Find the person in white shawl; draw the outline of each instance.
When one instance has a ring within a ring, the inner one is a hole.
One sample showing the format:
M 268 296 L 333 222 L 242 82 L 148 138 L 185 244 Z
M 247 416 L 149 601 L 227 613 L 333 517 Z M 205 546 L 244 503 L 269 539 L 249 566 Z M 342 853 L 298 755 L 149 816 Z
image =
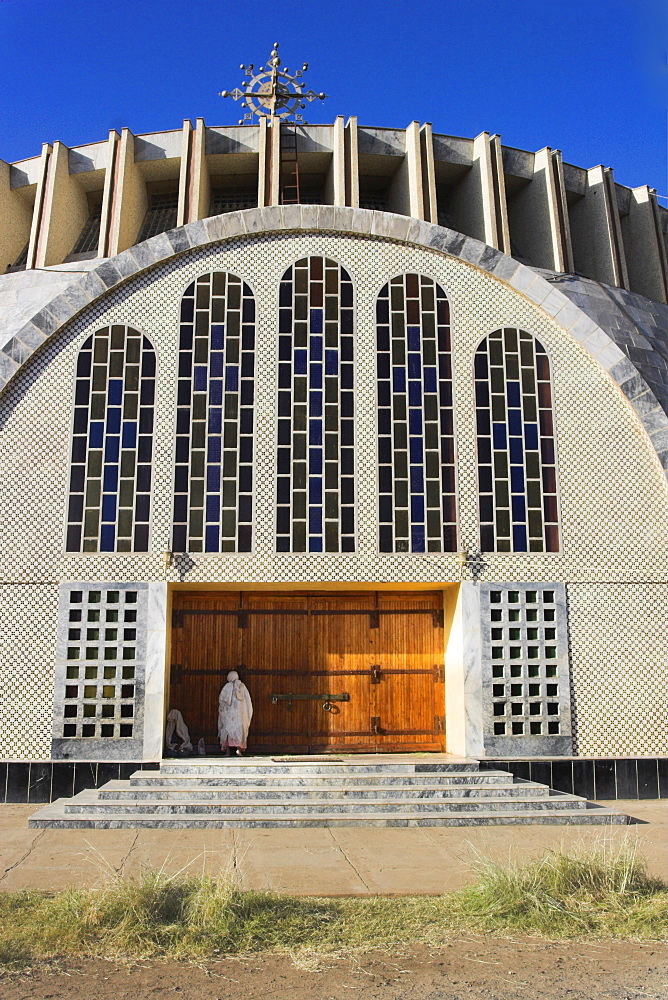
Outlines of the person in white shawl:
M 230 748 L 236 748 L 236 753 L 240 756 L 246 748 L 249 728 L 253 712 L 253 708 L 249 692 L 236 671 L 232 670 L 227 675 L 227 682 L 222 689 L 219 696 L 218 729 L 221 751 L 230 756 Z

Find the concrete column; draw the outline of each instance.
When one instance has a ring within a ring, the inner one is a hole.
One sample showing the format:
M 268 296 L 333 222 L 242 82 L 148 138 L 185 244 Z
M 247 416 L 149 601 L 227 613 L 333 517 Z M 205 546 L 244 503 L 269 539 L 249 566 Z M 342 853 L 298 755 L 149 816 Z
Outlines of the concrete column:
M 553 150 L 551 158 L 557 214 L 559 238 L 561 257 L 563 265 L 561 269 L 567 272 L 572 272 L 574 267 L 569 217 L 565 183 L 564 178 L 562 153 L 558 150 Z
M 11 165 L 0 159 L 0 220 L 2 220 L 0 228 L 0 274 L 4 272 L 6 268 L 14 263 L 29 240 L 32 216 L 32 207 L 18 192 L 11 189 Z
M 503 163 L 501 137 L 493 134 L 490 138 L 490 162 L 492 182 L 494 214 L 496 222 L 496 239 L 495 248 L 507 254 L 511 253 L 510 235 Z
M 484 755 L 482 684 L 482 640 L 480 628 L 480 594 L 478 586 L 465 580 L 453 595 L 454 588 L 447 588 L 444 595 L 446 614 L 451 623 L 445 658 L 446 737 L 446 752 L 458 755 L 480 757 Z
M 580 274 L 614 286 L 627 287 L 618 211 L 611 170 L 600 165 L 588 170 L 584 196 L 569 206 L 569 212 L 574 268 Z
M 515 194 L 508 206 L 511 240 L 521 254 L 535 265 L 560 271 L 567 270 L 563 245 L 559 213 L 558 196 L 552 159 L 552 150 L 546 147 L 535 154 L 533 164 L 533 178 Z
M 35 267 L 45 194 L 47 183 L 47 176 L 49 160 L 52 152 L 52 145 L 43 143 L 40 159 L 40 169 L 32 215 L 26 269 Z
M 333 151 L 332 164 L 328 174 L 325 189 L 325 198 L 327 203 L 339 206 L 346 206 L 346 184 L 345 129 L 343 116 L 337 116 L 333 125 Z
M 483 132 L 473 141 L 472 166 L 456 187 L 450 203 L 450 211 L 455 229 L 494 247 L 498 247 L 498 240 L 491 144 L 489 133 Z
M 270 153 L 267 118 L 260 118 L 258 122 L 259 126 L 258 149 L 259 154 L 258 173 L 258 207 L 263 207 L 267 205 L 267 195 L 270 181 L 269 177 L 270 169 Z
M 270 148 L 269 163 L 269 181 L 267 189 L 268 205 L 275 206 L 280 204 L 280 182 L 281 160 L 280 152 L 281 142 L 281 128 L 280 119 L 273 117 L 269 121 L 269 144 Z
M 433 137 L 431 123 L 425 123 L 420 130 L 420 149 L 424 221 L 436 224 L 438 220 L 438 214 L 434 158 Z
M 408 198 L 409 210 L 407 214 L 412 217 L 424 220 L 425 216 L 420 128 L 418 121 L 412 121 L 406 130 L 406 147 L 405 160 L 407 168 L 406 177 L 408 188 Z
M 42 217 L 34 267 L 46 267 L 61 263 L 71 251 L 89 216 L 89 208 L 86 193 L 69 172 L 69 149 L 62 142 L 55 142 L 49 161 L 44 194 Z
M 191 221 L 190 214 L 190 197 L 192 185 L 192 156 L 193 130 L 191 120 L 184 120 L 183 124 L 181 150 L 177 211 L 177 226 L 181 226 Z
M 117 151 L 114 190 L 112 201 L 112 221 L 110 229 L 109 254 L 115 255 L 134 245 L 148 207 L 148 200 L 144 178 L 135 162 L 134 145 L 134 135 L 127 129 L 123 129 Z
M 192 155 L 191 178 L 192 182 L 190 194 L 189 221 L 195 221 L 209 216 L 211 193 L 210 172 L 206 155 L 206 127 L 203 119 L 197 118 L 192 143 Z
M 98 247 L 98 257 L 107 257 L 110 253 L 109 248 L 112 205 L 117 164 L 118 146 L 120 139 L 118 132 L 111 130 L 108 137 L 107 154 L 101 213 L 100 231 Z
M 356 117 L 350 117 L 347 123 L 344 132 L 345 180 L 345 206 L 359 208 L 359 165 L 358 142 L 358 123 Z
M 659 226 L 658 211 L 655 194 L 647 185 L 632 189 L 628 214 L 626 218 L 624 247 L 628 272 L 629 288 L 633 291 L 658 301 L 664 302 L 668 301 L 668 287 L 666 271 L 665 250 Z

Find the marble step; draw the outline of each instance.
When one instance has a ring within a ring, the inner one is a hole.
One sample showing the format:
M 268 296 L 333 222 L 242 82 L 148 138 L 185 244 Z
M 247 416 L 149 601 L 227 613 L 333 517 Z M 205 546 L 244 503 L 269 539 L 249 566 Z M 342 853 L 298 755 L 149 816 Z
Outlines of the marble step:
M 232 758 L 219 758 L 216 762 L 208 761 L 204 758 L 199 761 L 189 758 L 185 761 L 164 760 L 160 766 L 160 775 L 218 776 L 223 770 L 232 772 L 238 769 L 240 774 L 249 775 L 279 775 L 298 774 L 309 775 L 382 773 L 388 771 L 395 774 L 410 773 L 450 773 L 478 771 L 478 761 L 464 760 L 455 763 L 447 762 L 433 762 L 393 763 L 389 767 L 387 763 L 338 761 L 310 763 L 306 762 L 287 763 L 282 761 L 258 763 L 258 759 Z
M 400 814 L 404 812 L 441 814 L 460 811 L 490 813 L 500 810 L 511 811 L 533 810 L 542 808 L 551 812 L 563 809 L 582 810 L 587 808 L 586 799 L 564 793 L 552 793 L 548 798 L 536 796 L 526 798 L 503 796 L 483 798 L 418 798 L 387 800 L 350 799 L 330 797 L 322 800 L 292 797 L 284 801 L 248 798 L 222 803 L 195 801 L 187 799 L 178 802 L 154 800 L 140 800 L 124 801 L 100 799 L 96 790 L 86 790 L 70 799 L 62 800 L 65 814 L 81 813 L 131 815 L 151 814 L 160 815 L 200 814 L 227 815 L 251 818 L 257 813 L 268 815 L 281 815 L 306 813 L 315 816 L 326 814 L 351 815 L 370 812 Z
M 510 783 L 502 783 L 451 786 L 431 783 L 406 785 L 400 784 L 355 785 L 347 783 L 315 787 L 305 784 L 287 784 L 255 787 L 248 785 L 231 786 L 225 785 L 195 787 L 184 783 L 166 787 L 133 783 L 129 787 L 126 781 L 111 781 L 98 790 L 99 800 L 139 801 L 143 800 L 160 801 L 180 801 L 185 800 L 222 802 L 252 799 L 289 801 L 294 798 L 306 797 L 311 800 L 338 798 L 368 800 L 382 798 L 393 801 L 399 799 L 508 796 L 513 797 L 549 797 L 549 787 L 532 782 Z
M 499 810 L 492 812 L 468 812 L 428 814 L 414 812 L 398 815 L 394 812 L 383 814 L 371 810 L 356 815 L 324 814 L 318 816 L 270 815 L 258 812 L 251 817 L 238 817 L 193 813 L 185 815 L 138 814 L 132 815 L 113 813 L 102 815 L 90 812 L 78 814 L 64 813 L 61 799 L 44 807 L 29 820 L 30 828 L 145 829 L 285 828 L 343 827 L 425 827 L 499 825 L 620 825 L 628 823 L 628 817 L 613 810 L 590 804 L 584 809 L 564 809 L 557 811 L 546 811 L 544 807 L 522 812 Z
M 327 788 L 331 786 L 360 787 L 407 785 L 418 787 L 425 784 L 449 787 L 475 785 L 482 786 L 512 782 L 512 778 L 507 771 L 494 771 L 449 773 L 429 772 L 416 774 L 403 772 L 395 773 L 387 771 L 370 773 L 334 773 L 310 775 L 285 773 L 253 775 L 221 770 L 211 775 L 171 774 L 167 777 L 160 771 L 137 771 L 129 777 L 130 786 L 153 787 L 182 787 L 186 785 L 193 788 L 223 787 L 228 788 L 274 788 L 302 786 Z

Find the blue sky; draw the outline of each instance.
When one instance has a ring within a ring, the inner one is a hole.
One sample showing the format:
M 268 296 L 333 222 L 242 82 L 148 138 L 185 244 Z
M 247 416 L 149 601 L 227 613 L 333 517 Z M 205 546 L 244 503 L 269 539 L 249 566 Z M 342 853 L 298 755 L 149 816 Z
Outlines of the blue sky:
M 298 0 L 252 0 L 230 3 L 219 0 L 0 0 L 0 157 L 9 162 L 39 154 L 42 142 L 60 140 L 72 146 L 103 139 L 110 128 L 130 127 L 135 133 L 178 128 L 184 118 L 203 117 L 209 125 L 235 124 L 240 113 L 237 105 L 216 95 L 241 83 L 240 62 L 265 63 L 274 40 L 280 42 L 283 61 L 292 69 L 309 61 L 308 84 L 330 95 L 324 105 L 312 104 L 307 119 L 312 122 L 331 122 L 337 114 L 357 115 L 361 124 L 404 128 L 411 120 L 431 121 L 436 132 L 472 137 L 484 130 L 500 133 L 504 144 L 527 149 L 560 148 L 568 162 L 587 167 L 601 163 L 614 168 L 617 181 L 632 186 L 648 183 L 667 196 L 666 162 L 668 5 L 660 0 L 366 0 L 338 0 L 335 4 Z

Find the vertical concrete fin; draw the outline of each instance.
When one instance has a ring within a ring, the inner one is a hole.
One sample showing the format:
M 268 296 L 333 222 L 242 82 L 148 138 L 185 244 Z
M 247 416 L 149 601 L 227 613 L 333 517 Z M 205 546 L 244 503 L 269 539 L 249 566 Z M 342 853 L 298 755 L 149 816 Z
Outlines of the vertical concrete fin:
M 269 160 L 268 191 L 267 189 L 268 199 L 267 204 L 273 206 L 280 204 L 281 141 L 281 126 L 280 119 L 276 117 L 272 117 L 269 121 L 269 139 L 270 155 Z
M 89 206 L 87 194 L 74 175 L 70 175 L 69 166 L 70 149 L 61 142 L 56 142 L 53 147 L 48 169 L 38 247 L 34 266 L 47 267 L 62 263 L 70 253 L 89 217 Z
M 338 206 L 346 206 L 346 181 L 345 174 L 346 170 L 345 155 L 345 129 L 343 116 L 337 116 L 333 125 L 333 152 L 332 161 L 326 184 L 326 202 Z
M 198 117 L 192 141 L 191 187 L 189 194 L 189 221 L 195 221 L 208 216 L 211 199 L 211 187 L 209 166 L 206 154 L 206 127 L 204 119 Z
M 107 145 L 107 153 L 102 202 L 99 240 L 98 245 L 98 257 L 106 257 L 110 255 L 110 235 L 113 199 L 117 166 L 119 135 L 115 130 L 110 130 Z
M 116 181 L 114 189 L 111 235 L 109 251 L 111 256 L 119 253 L 135 244 L 140 228 L 148 207 L 148 200 L 145 181 L 135 161 L 135 136 L 126 127 L 122 132 L 117 152 L 117 162 Z
M 424 220 L 425 216 L 422 167 L 420 127 L 418 121 L 412 121 L 406 130 L 405 137 L 405 160 L 407 169 L 405 180 L 408 186 L 408 214 L 412 217 Z
M 190 192 L 192 185 L 192 162 L 193 128 L 190 120 L 184 120 L 182 132 L 177 210 L 177 226 L 183 225 L 190 221 Z
M 258 122 L 259 128 L 258 149 L 259 153 L 258 176 L 258 207 L 265 207 L 267 204 L 268 191 L 270 190 L 270 158 L 271 152 L 269 144 L 268 125 L 267 119 L 263 117 Z
M 425 221 L 436 224 L 438 220 L 433 139 L 431 123 L 425 123 L 420 130 L 420 148 L 424 215 Z
M 615 284 L 619 287 L 628 288 L 629 286 L 620 215 L 614 179 L 614 172 L 612 168 L 604 168 L 603 173 L 605 186 L 607 191 L 606 208 L 608 215 L 608 219 L 615 276 Z
M 52 150 L 51 144 L 44 143 L 40 158 L 40 169 L 31 223 L 26 269 L 30 269 L 36 266 L 36 260 L 42 220 L 44 199 L 46 190 L 49 162 Z
M 646 186 L 632 189 L 629 201 L 629 211 L 622 226 L 629 284 L 630 290 L 662 302 L 667 302 L 667 294 L 665 250 L 661 237 L 655 193 Z
M 571 235 L 564 178 L 562 154 L 559 150 L 552 150 L 551 161 L 557 216 L 558 232 L 560 245 L 562 265 L 561 270 L 568 272 L 572 272 L 574 268 Z
M 505 179 L 503 165 L 501 137 L 497 134 L 490 137 L 490 162 L 492 179 L 494 212 L 496 223 L 496 242 L 495 247 L 506 254 L 510 254 L 511 250 L 507 203 L 505 187 Z
M 359 164 L 358 141 L 358 122 L 357 117 L 350 117 L 346 125 L 344 132 L 345 176 L 345 205 L 354 208 L 359 208 Z

